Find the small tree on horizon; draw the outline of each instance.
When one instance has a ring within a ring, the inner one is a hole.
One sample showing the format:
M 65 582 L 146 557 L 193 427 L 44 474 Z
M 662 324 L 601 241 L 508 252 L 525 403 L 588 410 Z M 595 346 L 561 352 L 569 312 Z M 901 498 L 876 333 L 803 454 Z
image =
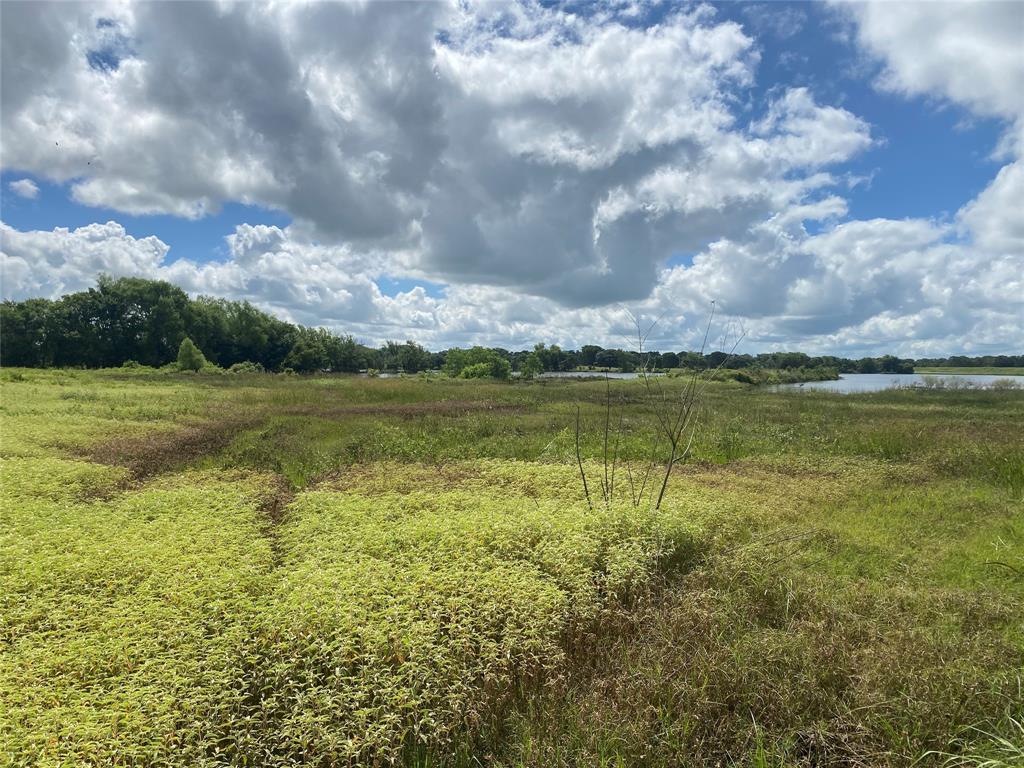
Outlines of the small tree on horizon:
M 522 366 L 521 372 L 524 379 L 532 379 L 544 372 L 543 364 L 538 356 L 535 352 L 528 355 Z
M 177 357 L 178 366 L 183 370 L 200 371 L 206 364 L 206 359 L 201 351 L 190 338 L 186 337 L 180 344 Z

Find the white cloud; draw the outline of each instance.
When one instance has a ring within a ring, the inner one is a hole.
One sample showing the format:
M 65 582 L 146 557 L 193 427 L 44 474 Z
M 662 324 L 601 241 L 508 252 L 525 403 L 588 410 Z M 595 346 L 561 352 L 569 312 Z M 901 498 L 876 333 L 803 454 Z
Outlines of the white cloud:
M 819 235 L 809 235 L 782 216 L 756 228 L 745 240 L 718 240 L 694 259 L 693 265 L 664 269 L 651 296 L 628 305 L 632 313 L 661 319 L 650 342 L 663 350 L 696 347 L 712 296 L 717 300 L 722 326 L 743 325 L 749 331 L 745 351 L 777 348 L 779 338 L 802 348 L 824 352 L 840 349 L 915 354 L 956 351 L 971 343 L 978 349 L 1011 347 L 1024 333 L 1024 277 L 1014 256 L 983 257 L 967 243 L 950 241 L 952 227 L 923 221 L 856 221 L 831 226 Z M 631 326 L 622 306 L 565 308 L 545 299 L 482 285 L 452 285 L 438 298 L 418 287 L 389 297 L 379 289 L 380 260 L 339 246 L 314 245 L 286 228 L 242 225 L 228 239 L 231 257 L 225 262 L 201 264 L 183 258 L 167 264 L 168 247 L 156 238 L 134 238 L 112 222 L 78 229 L 20 233 L 3 226 L 1 244 L 5 296 L 56 295 L 89 287 L 97 272 L 171 280 L 190 292 L 248 300 L 293 322 L 331 327 L 372 343 L 409 337 L 435 348 L 478 342 L 520 349 L 540 340 L 572 346 L 588 343 L 628 346 Z
M 986 252 L 1009 255 L 1013 254 L 1021 258 L 1021 267 L 1024 272 L 1024 161 L 1019 160 L 1003 167 L 990 185 L 960 212 L 960 219 L 973 234 L 975 242 Z
M 775 23 L 753 8 L 749 27 L 719 21 L 708 7 L 668 14 L 656 27 L 640 28 L 628 6 L 582 16 L 529 4 L 129 4 L 40 7 L 7 3 L 3 12 L 2 166 L 68 185 L 76 202 L 138 214 L 159 212 L 198 219 L 231 200 L 281 209 L 295 220 L 289 228 L 242 224 L 227 238 L 229 258 L 222 262 L 167 261 L 168 248 L 157 238 L 133 238 L 114 222 L 46 233 L 2 228 L 4 296 L 56 295 L 89 286 L 98 272 L 168 278 L 192 292 L 246 299 L 298 323 L 332 326 L 370 341 L 411 337 L 434 347 L 471 343 L 525 346 L 536 340 L 623 345 L 630 326 L 618 302 L 653 318 L 667 312 L 652 341 L 664 349 L 695 346 L 709 302 L 715 297 L 725 319 L 747 325 L 750 349 L 786 343 L 820 351 L 957 351 L 968 345 L 1014 346 L 1024 335 L 1020 199 L 1024 180 L 1014 134 L 1023 123 L 1020 45 L 1009 45 L 1017 5 L 859 5 L 848 8 L 862 46 L 885 65 L 881 88 L 957 102 L 981 116 L 1006 120 L 1009 165 L 950 222 L 848 219 L 841 165 L 874 145 L 871 125 L 848 109 L 820 102 L 808 88 L 777 88 L 751 119 L 747 103 L 760 56 L 752 29 L 785 38 L 807 21 L 801 13 Z M 384 275 L 448 283 L 444 297 L 417 288 L 388 297 L 378 285 Z M 692 264 L 667 268 L 666 261 L 693 255 Z
M 34 199 L 38 197 L 39 189 L 36 183 L 30 179 L 26 178 L 12 181 L 8 185 L 9 189 L 17 195 L 23 198 L 30 199 Z
M 663 259 L 741 232 L 832 181 L 820 168 L 846 159 L 870 146 L 869 126 L 844 109 L 818 105 L 803 88 L 782 94 L 753 132 L 738 119 L 737 98 L 755 77 L 757 58 L 752 39 L 735 23 L 717 21 L 709 8 L 671 13 L 656 26 L 637 28 L 628 9 L 585 17 L 532 5 L 459 7 L 431 4 L 143 4 L 5 11 L 5 36 L 32 41 L 32 51 L 18 41 L 4 47 L 3 165 L 69 184 L 76 202 L 138 214 L 165 213 L 196 219 L 230 200 L 285 210 L 311 238 L 361 251 L 398 254 L 408 267 L 445 281 L 503 286 L 578 307 L 649 295 Z M 51 58 L 35 70 L 21 64 L 44 53 Z M 8 70 L 26 79 L 9 83 Z
M 157 273 L 168 251 L 168 246 L 155 237 L 135 238 L 126 233 L 123 226 L 115 222 L 93 224 L 73 230 L 58 228 L 48 232 L 33 231 L 21 232 L 0 222 L 0 269 L 2 273 L 4 298 L 19 299 L 36 296 L 50 297 L 85 289 L 94 285 L 98 273 L 105 273 L 120 276 L 151 276 Z
M 970 2 L 923 3 L 857 2 L 841 6 L 856 19 L 858 40 L 869 52 L 886 62 L 879 84 L 884 88 L 909 95 L 922 95 L 948 99 L 965 106 L 976 114 L 1017 119 L 1024 114 L 1024 7 L 1018 1 L 982 0 Z

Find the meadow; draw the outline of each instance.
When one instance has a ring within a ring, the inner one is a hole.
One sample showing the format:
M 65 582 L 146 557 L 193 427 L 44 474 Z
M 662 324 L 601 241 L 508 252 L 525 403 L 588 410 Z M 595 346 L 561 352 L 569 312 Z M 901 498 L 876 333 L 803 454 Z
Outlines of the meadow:
M 848 395 L 804 391 L 774 392 L 732 380 L 705 389 L 689 462 L 674 468 L 663 505 L 633 503 L 631 483 L 651 456 L 659 409 L 684 390 L 686 379 L 666 378 L 656 399 L 637 381 L 491 381 L 422 376 L 388 379 L 330 376 L 156 374 L 151 372 L 5 369 L 0 381 L 0 764 L 16 766 L 759 766 L 1024 766 L 1024 390 L 924 390 Z M 609 450 L 617 460 L 618 479 L 605 483 Z M 591 504 L 583 494 L 579 463 L 591 481 Z

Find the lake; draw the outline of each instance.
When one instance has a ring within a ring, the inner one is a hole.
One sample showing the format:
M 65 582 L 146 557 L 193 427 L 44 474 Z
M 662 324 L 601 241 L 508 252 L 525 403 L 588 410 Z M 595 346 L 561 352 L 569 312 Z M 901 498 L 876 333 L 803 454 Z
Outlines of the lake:
M 841 374 L 840 380 L 807 382 L 803 383 L 779 385 L 771 388 L 775 390 L 803 389 L 808 390 L 822 390 L 843 393 L 854 393 L 880 391 L 889 389 L 921 387 L 925 386 L 927 381 L 940 380 L 946 389 L 965 388 L 989 388 L 997 381 L 1004 380 L 1012 381 L 1018 386 L 1024 386 L 1024 377 L 1007 375 L 963 374 L 883 374 Z
M 611 372 L 587 371 L 566 371 L 564 372 L 546 372 L 541 374 L 536 377 L 541 379 L 550 378 L 602 378 L 617 379 L 636 379 L 641 375 L 636 372 Z M 649 376 L 659 376 L 665 374 L 657 373 L 650 373 Z

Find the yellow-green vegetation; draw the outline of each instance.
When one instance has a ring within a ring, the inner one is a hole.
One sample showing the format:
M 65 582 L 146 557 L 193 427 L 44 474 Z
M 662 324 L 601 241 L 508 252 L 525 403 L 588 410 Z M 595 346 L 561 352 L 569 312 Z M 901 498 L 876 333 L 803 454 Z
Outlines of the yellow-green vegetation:
M 630 504 L 628 478 L 642 472 L 651 449 L 657 406 L 636 381 L 503 382 L 412 377 L 399 379 L 8 370 L 0 372 L 0 765 L 44 765 L 794 766 L 1020 765 L 1024 695 L 1024 391 L 922 390 L 846 396 L 820 392 L 769 392 L 732 381 L 709 386 L 689 463 L 676 469 L 661 509 Z M 610 398 L 617 472 L 611 504 L 585 502 L 576 464 L 576 408 L 581 408 L 580 454 L 592 484 L 601 481 Z M 672 397 L 686 382 L 667 378 L 660 383 Z

